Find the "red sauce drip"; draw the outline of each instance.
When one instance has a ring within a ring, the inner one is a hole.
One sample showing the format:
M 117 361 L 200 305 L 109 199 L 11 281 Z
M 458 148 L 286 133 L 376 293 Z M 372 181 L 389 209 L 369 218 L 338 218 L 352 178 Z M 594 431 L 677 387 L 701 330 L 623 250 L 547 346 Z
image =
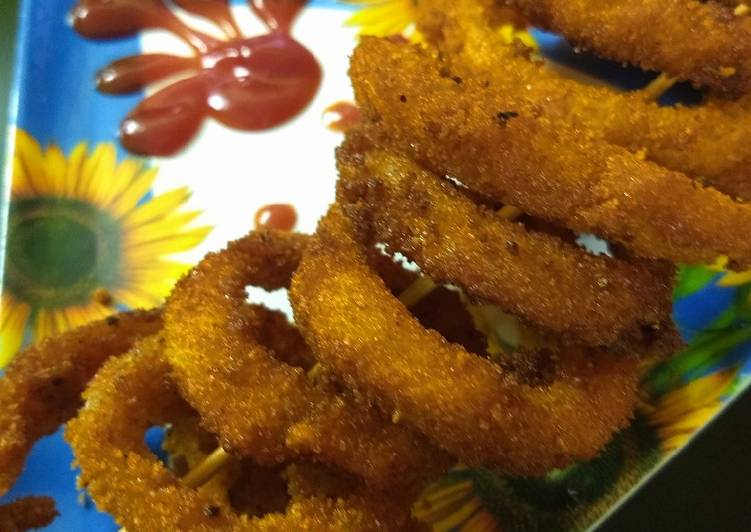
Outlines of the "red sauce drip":
M 333 131 L 345 133 L 362 122 L 362 113 L 355 103 L 345 101 L 341 101 L 333 104 L 326 108 L 323 115 L 323 119 L 326 127 Z
M 307 4 L 307 0 L 249 0 L 253 10 L 272 31 L 278 30 L 287 33 L 289 32 L 292 23 L 302 8 Z
M 263 228 L 280 230 L 285 231 L 292 231 L 297 223 L 297 213 L 294 207 L 288 204 L 271 204 L 260 208 L 256 213 L 254 219 L 254 225 L 256 229 Z
M 163 156 L 172 155 L 186 146 L 196 134 L 205 118 L 211 117 L 230 127 L 245 130 L 265 130 L 282 124 L 298 115 L 316 95 L 321 79 L 321 68 L 312 53 L 289 34 L 291 25 L 308 0 L 249 0 L 250 7 L 264 22 L 269 30 L 268 34 L 248 38 L 242 35 L 231 13 L 227 0 L 173 0 L 183 9 L 211 20 L 225 33 L 225 39 L 219 40 L 201 33 L 184 24 L 166 5 L 164 0 L 80 0 L 73 11 L 74 27 L 83 36 L 99 39 L 133 35 L 146 28 L 161 28 L 172 32 L 193 47 L 196 56 L 190 58 L 161 54 L 144 54 L 115 61 L 97 74 L 97 86 L 100 91 L 117 94 L 138 91 L 154 82 L 179 73 L 189 74 L 186 78 L 170 85 L 145 99 L 128 114 L 120 128 L 121 143 L 130 151 L 138 154 Z

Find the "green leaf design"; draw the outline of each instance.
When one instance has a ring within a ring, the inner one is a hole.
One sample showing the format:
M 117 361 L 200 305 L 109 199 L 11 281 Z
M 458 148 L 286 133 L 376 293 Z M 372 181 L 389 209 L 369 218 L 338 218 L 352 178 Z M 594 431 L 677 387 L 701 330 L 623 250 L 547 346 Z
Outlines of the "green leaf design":
M 751 288 L 747 285 L 737 289 L 730 306 L 706 329 L 698 333 L 683 351 L 654 367 L 642 380 L 642 387 L 649 397 L 656 398 L 709 371 L 723 368 L 723 361 L 733 349 L 751 340 L 751 305 L 748 300 L 751 295 Z
M 674 289 L 673 295 L 676 300 L 690 295 L 697 292 L 709 284 L 719 273 L 709 269 L 703 265 L 680 265 L 678 272 L 678 280 Z

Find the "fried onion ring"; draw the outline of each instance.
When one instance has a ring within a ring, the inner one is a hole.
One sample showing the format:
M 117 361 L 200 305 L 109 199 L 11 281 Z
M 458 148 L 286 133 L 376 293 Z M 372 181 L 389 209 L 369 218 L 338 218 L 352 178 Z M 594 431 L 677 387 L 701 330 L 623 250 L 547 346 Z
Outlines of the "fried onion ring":
M 504 309 L 551 331 L 595 346 L 609 345 L 626 336 L 638 336 L 643 328 L 650 330 L 672 328 L 671 311 L 673 265 L 643 261 L 630 262 L 590 254 L 581 248 L 544 233 L 528 232 L 523 226 L 503 219 L 493 212 L 476 205 L 457 190 L 456 186 L 423 170 L 407 158 L 376 149 L 363 154 L 360 140 L 351 136 L 339 150 L 339 169 L 338 200 L 344 204 L 355 204 L 369 223 L 370 237 L 409 257 L 436 281 L 460 285 L 468 294 L 499 305 Z
M 721 254 L 729 257 L 733 266 L 751 266 L 751 241 L 736 228 L 751 225 L 751 205 L 738 202 L 681 174 L 640 159 L 623 148 L 583 135 L 563 121 L 548 117 L 523 97 L 504 97 L 501 109 L 492 87 L 467 79 L 461 84 L 441 76 L 439 62 L 418 48 L 381 39 L 363 38 L 352 58 L 350 71 L 357 100 L 367 118 L 375 123 L 387 141 L 406 152 L 437 175 L 451 175 L 470 188 L 527 213 L 584 233 L 592 233 L 624 246 L 638 256 L 687 263 L 712 263 Z
M 4 532 L 22 532 L 31 529 L 43 528 L 51 523 L 58 515 L 54 501 L 48 497 L 43 497 L 31 496 L 22 498 L 5 505 L 0 505 L 0 529 Z
M 663 71 L 678 79 L 691 81 L 700 86 L 707 86 L 726 96 L 735 97 L 751 92 L 751 25 L 745 17 L 737 17 L 723 6 L 708 2 L 677 0 L 619 0 L 606 2 L 586 0 L 506 0 L 507 4 L 517 7 L 536 25 L 561 34 L 581 48 L 589 49 L 606 58 L 638 65 L 647 70 Z
M 629 419 L 634 408 L 638 371 L 635 357 L 616 357 L 604 352 L 586 353 L 573 350 L 558 353 L 560 367 L 553 383 L 539 388 L 521 383 L 492 362 L 476 357 L 457 345 L 448 343 L 436 332 L 423 329 L 417 320 L 392 296 L 377 275 L 369 269 L 353 226 L 336 204 L 323 220 L 292 282 L 291 297 L 296 320 L 316 357 L 350 386 L 376 401 L 385 411 L 392 411 L 469 465 L 495 466 L 514 474 L 539 474 L 595 455 Z
M 17 355 L 0 381 L 0 436 L 0 494 L 6 493 L 21 473 L 27 454 L 38 439 L 52 433 L 75 414 L 81 404 L 81 394 L 87 384 L 108 357 L 126 352 L 138 338 L 152 334 L 161 327 L 160 311 L 137 311 L 113 316 L 48 339 Z
M 293 498 L 285 514 L 270 514 L 258 519 L 236 514 L 219 499 L 182 485 L 177 477 L 158 461 L 144 443 L 143 434 L 149 427 L 166 423 L 173 419 L 191 415 L 192 410 L 183 400 L 170 376 L 171 368 L 161 355 L 161 337 L 154 336 L 140 341 L 131 352 L 107 362 L 97 374 L 84 394 L 86 402 L 78 416 L 68 424 L 66 436 L 73 447 L 77 462 L 81 469 L 81 485 L 87 489 L 99 508 L 111 513 L 120 524 L 132 530 L 233 530 L 238 531 L 317 530 L 388 530 L 381 523 L 391 523 L 389 515 L 374 514 L 373 511 L 394 510 L 396 504 L 386 505 L 377 497 L 364 496 L 358 493 L 338 498 L 314 496 Z
M 264 464 L 277 463 L 300 454 L 311 453 L 360 477 L 381 488 L 389 485 L 421 483 L 426 474 L 434 474 L 444 467 L 445 457 L 433 449 L 422 436 L 407 428 L 395 425 L 368 405 L 360 405 L 314 385 L 301 368 L 283 363 L 256 339 L 245 309 L 245 285 L 252 284 L 271 290 L 287 286 L 308 239 L 302 235 L 263 231 L 253 233 L 231 244 L 222 252 L 209 255 L 177 284 L 165 307 L 165 351 L 185 397 L 201 415 L 204 428 L 219 436 L 222 447 L 231 454 L 250 456 Z M 195 313 L 195 301 L 201 301 L 201 313 Z
M 642 152 L 647 159 L 706 183 L 731 196 L 751 201 L 751 144 L 747 139 L 751 126 L 751 112 L 739 101 L 709 101 L 697 106 L 662 106 L 645 98 L 641 91 L 623 92 L 611 87 L 581 82 L 561 75 L 541 61 L 531 59 L 527 50 L 507 45 L 490 22 L 497 7 L 492 0 L 429 0 L 418 3 L 418 28 L 441 53 L 452 75 L 465 79 L 476 78 L 490 83 L 499 98 L 498 105 L 502 105 L 501 95 L 510 93 L 527 99 L 551 117 L 562 120 L 593 135 L 634 152 Z

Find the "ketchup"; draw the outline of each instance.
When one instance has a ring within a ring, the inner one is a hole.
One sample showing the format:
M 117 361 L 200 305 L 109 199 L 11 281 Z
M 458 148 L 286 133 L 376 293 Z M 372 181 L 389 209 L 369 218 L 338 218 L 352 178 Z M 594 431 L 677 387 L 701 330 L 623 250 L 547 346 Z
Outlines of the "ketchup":
M 224 38 L 218 39 L 200 32 L 187 25 L 168 8 L 164 0 L 80 0 L 72 12 L 75 30 L 87 38 L 104 39 L 133 35 L 144 29 L 158 28 L 170 31 L 190 45 L 194 53 L 192 57 L 182 57 L 165 54 L 144 54 L 115 61 L 99 72 L 96 79 L 98 89 L 102 92 L 117 94 L 139 91 L 154 82 L 176 74 L 185 74 L 182 79 L 146 98 L 125 117 L 120 128 L 120 139 L 125 148 L 136 154 L 162 156 L 172 155 L 184 148 L 194 137 L 206 118 L 211 117 L 229 127 L 249 131 L 265 130 L 283 124 L 298 115 L 311 101 L 318 90 L 322 76 L 321 67 L 310 51 L 290 35 L 291 26 L 307 0 L 248 0 L 250 8 L 265 24 L 269 33 L 252 37 L 242 35 L 231 13 L 228 0 L 173 0 L 175 4 L 188 11 L 213 21 L 224 34 Z
M 297 213 L 294 207 L 288 204 L 272 204 L 261 207 L 256 213 L 254 219 L 254 227 L 257 229 L 263 228 L 280 230 L 285 231 L 289 231 L 293 230 L 297 222 Z
M 333 104 L 326 108 L 323 115 L 324 122 L 327 128 L 333 131 L 344 133 L 356 126 L 362 121 L 362 112 L 353 102 L 341 101 Z

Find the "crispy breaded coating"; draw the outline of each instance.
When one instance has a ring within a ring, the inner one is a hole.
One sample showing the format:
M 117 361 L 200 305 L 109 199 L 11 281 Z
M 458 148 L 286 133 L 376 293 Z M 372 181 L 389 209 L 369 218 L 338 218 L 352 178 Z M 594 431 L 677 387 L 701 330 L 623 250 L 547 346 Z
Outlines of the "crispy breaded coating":
M 177 284 L 165 307 L 165 350 L 184 395 L 200 414 L 205 428 L 220 437 L 222 447 L 233 455 L 250 456 L 264 463 L 277 463 L 297 454 L 310 454 L 357 475 L 380 488 L 391 485 L 419 483 L 444 469 L 446 458 L 427 443 L 425 438 L 411 430 L 392 424 L 385 416 L 366 405 L 356 404 L 315 385 L 301 368 L 284 363 L 254 338 L 253 320 L 248 319 L 245 288 L 250 283 L 270 290 L 287 286 L 308 239 L 305 235 L 260 230 L 232 243 L 222 252 L 209 254 Z M 201 301 L 201 312 L 195 312 L 195 301 Z
M 581 341 L 594 346 L 611 344 L 627 336 L 639 336 L 642 326 L 650 330 L 671 327 L 673 265 L 668 263 L 628 262 L 591 254 L 579 247 L 542 233 L 529 232 L 522 225 L 505 220 L 493 212 L 476 205 L 459 192 L 453 184 L 427 172 L 405 157 L 379 150 L 360 153 L 351 139 L 339 152 L 339 172 L 338 199 L 341 204 L 354 203 L 369 225 L 373 237 L 412 259 L 435 281 L 459 285 L 468 293 L 569 339 Z
M 27 455 L 34 443 L 42 437 L 52 433 L 75 414 L 81 404 L 81 394 L 87 384 L 107 358 L 128 351 L 136 339 L 153 333 L 161 327 L 160 310 L 122 313 L 45 340 L 17 355 L 0 381 L 0 490 L 0 494 L 6 493 L 21 472 Z
M 679 0 L 505 0 L 507 4 L 519 8 L 532 23 L 563 35 L 578 47 L 591 50 L 595 53 L 606 58 L 637 65 L 647 70 L 663 71 L 680 80 L 689 80 L 700 86 L 707 86 L 724 95 L 734 97 L 751 92 L 751 24 L 746 17 L 737 17 L 724 7 L 710 2 Z
M 594 136 L 624 147 L 633 152 L 642 152 L 647 159 L 702 181 L 733 197 L 751 200 L 751 143 L 747 140 L 751 127 L 751 111 L 741 102 L 711 100 L 699 106 L 689 107 L 666 107 L 644 98 L 640 92 L 622 92 L 607 86 L 583 83 L 563 76 L 540 61 L 534 61 L 516 47 L 507 45 L 488 21 L 493 17 L 483 8 L 493 0 L 429 0 L 418 3 L 418 26 L 436 48 L 442 52 L 451 76 L 488 81 L 499 96 L 509 94 L 527 99 L 551 118 L 559 119 Z
M 72 446 L 81 472 L 81 485 L 86 488 L 99 508 L 112 514 L 118 523 L 131 530 L 150 532 L 177 530 L 277 531 L 282 530 L 339 531 L 363 531 L 390 530 L 383 525 L 392 516 L 375 514 L 384 508 L 382 500 L 355 494 L 337 499 L 311 496 L 293 500 L 284 514 L 277 513 L 255 518 L 239 515 L 221 501 L 204 493 L 181 485 L 179 479 L 162 464 L 145 445 L 143 435 L 148 428 L 189 414 L 193 411 L 182 399 L 170 376 L 170 367 L 160 354 L 160 338 L 156 336 L 144 340 L 131 352 L 108 362 L 96 376 L 85 393 L 86 404 L 77 417 L 69 423 L 66 435 Z
M 165 435 L 161 449 L 167 453 L 169 469 L 177 476 L 182 479 L 185 475 L 201 464 L 218 447 L 217 438 L 200 427 L 200 417 L 194 412 L 187 409 L 184 415 L 170 417 L 170 421 L 166 428 Z M 238 478 L 241 472 L 240 461 L 231 459 L 221 469 L 201 485 L 195 488 L 201 493 L 213 499 L 220 501 L 222 505 L 229 506 L 230 502 L 229 490 Z
M 28 496 L 4 505 L 0 505 L 0 529 L 4 532 L 23 532 L 27 530 L 42 528 L 52 523 L 58 514 L 53 500 L 47 497 Z
M 593 233 L 620 244 L 639 256 L 688 263 L 708 263 L 725 254 L 735 266 L 751 266 L 751 242 L 740 228 L 751 227 L 751 208 L 713 189 L 704 187 L 684 175 L 641 159 L 620 147 L 589 137 L 562 121 L 548 116 L 524 98 L 503 97 L 504 107 L 492 89 L 469 79 L 460 84 L 441 76 L 440 63 L 418 48 L 381 39 L 364 38 L 353 56 L 350 71 L 357 99 L 365 114 L 388 142 L 405 151 L 436 174 L 453 176 L 470 188 L 536 216 L 578 231 Z
M 295 326 L 289 322 L 286 314 L 280 311 L 270 309 L 262 305 L 250 304 L 244 310 L 248 333 L 259 343 L 273 352 L 274 357 L 287 364 L 308 370 L 315 364 L 315 360 L 304 340 Z
M 638 374 L 636 358 L 605 353 L 565 350 L 557 353 L 556 377 L 551 384 L 537 387 L 525 384 L 492 362 L 467 352 L 460 346 L 449 343 L 435 331 L 426 330 L 392 294 L 368 266 L 354 228 L 339 206 L 334 204 L 322 222 L 293 279 L 290 294 L 296 321 L 317 358 L 350 386 L 394 414 L 394 418 L 415 427 L 467 464 L 495 467 L 512 474 L 537 474 L 594 456 L 629 419 L 634 409 Z

